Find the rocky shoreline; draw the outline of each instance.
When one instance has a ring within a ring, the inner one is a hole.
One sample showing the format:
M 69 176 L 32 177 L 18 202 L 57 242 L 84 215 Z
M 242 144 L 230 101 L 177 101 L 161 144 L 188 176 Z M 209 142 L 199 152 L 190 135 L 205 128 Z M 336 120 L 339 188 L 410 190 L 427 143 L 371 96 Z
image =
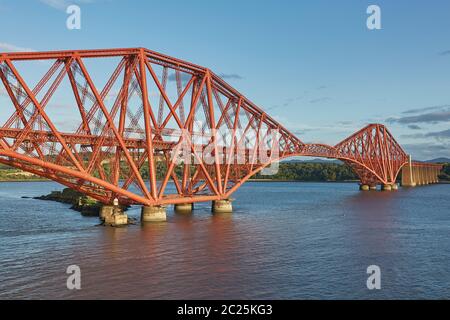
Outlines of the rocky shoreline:
M 84 216 L 94 216 L 98 217 L 102 208 L 103 204 L 100 202 L 79 192 L 69 188 L 66 188 L 61 191 L 53 191 L 49 194 L 36 197 L 32 197 L 35 199 L 49 201 L 54 201 L 62 203 L 71 204 L 71 209 L 80 212 Z M 122 208 L 122 210 L 125 211 L 130 207 L 128 206 Z

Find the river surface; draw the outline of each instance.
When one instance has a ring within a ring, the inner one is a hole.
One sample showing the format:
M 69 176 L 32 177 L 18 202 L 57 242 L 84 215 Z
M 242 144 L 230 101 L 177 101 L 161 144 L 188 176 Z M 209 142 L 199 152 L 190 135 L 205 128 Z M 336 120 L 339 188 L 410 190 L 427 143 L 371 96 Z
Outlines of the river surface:
M 54 182 L 23 182 L 19 183 L 0 183 L 0 299 L 108 299 L 366 299 L 398 298 L 403 299 L 424 298 L 429 299 L 450 298 L 450 185 L 435 185 L 389 192 L 359 192 L 356 183 L 306 183 L 248 182 L 234 196 L 234 213 L 230 215 L 211 215 L 210 204 L 198 204 L 192 216 L 177 215 L 169 207 L 167 223 L 136 225 L 123 228 L 100 227 L 97 218 L 83 217 L 65 204 L 22 198 L 20 196 L 36 196 L 63 189 Z M 68 290 L 66 269 L 69 265 L 79 265 L 81 272 L 81 290 Z M 381 271 L 381 290 L 368 290 L 366 285 L 368 265 L 378 265 Z M 128 214 L 139 219 L 139 207 L 133 207 Z

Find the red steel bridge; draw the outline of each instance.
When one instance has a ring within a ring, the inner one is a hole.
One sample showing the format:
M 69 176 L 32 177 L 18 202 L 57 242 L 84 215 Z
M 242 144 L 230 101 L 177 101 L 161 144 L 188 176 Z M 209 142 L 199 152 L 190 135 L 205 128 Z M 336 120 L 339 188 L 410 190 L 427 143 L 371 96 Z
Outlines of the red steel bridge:
M 152 206 L 226 200 L 248 179 L 272 163 L 289 157 L 304 156 L 339 159 L 351 167 L 359 177 L 362 187 L 371 188 L 381 184 L 386 189 L 395 184 L 402 167 L 407 169 L 406 185 L 436 182 L 440 166 L 413 162 L 384 125 L 370 124 L 334 146 L 305 143 L 209 69 L 142 48 L 12 53 L 0 53 L 0 77 L 3 85 L 0 115 L 3 123 L 0 129 L 0 162 L 58 182 L 107 204 L 117 199 L 120 204 L 137 204 Z M 191 163 L 172 161 L 182 139 L 178 132 L 188 132 L 191 136 L 208 133 L 209 140 L 202 144 L 191 144 L 188 157 L 195 160 Z M 251 161 L 253 155 L 260 151 L 263 138 L 260 132 L 277 132 L 276 138 L 266 139 L 267 148 L 265 160 Z M 242 141 L 246 141 L 243 155 L 239 162 L 235 152 Z M 208 147 L 214 161 L 207 161 L 202 152 Z M 229 139 L 219 139 L 219 131 L 228 129 Z M 39 69 L 42 76 L 35 77 Z

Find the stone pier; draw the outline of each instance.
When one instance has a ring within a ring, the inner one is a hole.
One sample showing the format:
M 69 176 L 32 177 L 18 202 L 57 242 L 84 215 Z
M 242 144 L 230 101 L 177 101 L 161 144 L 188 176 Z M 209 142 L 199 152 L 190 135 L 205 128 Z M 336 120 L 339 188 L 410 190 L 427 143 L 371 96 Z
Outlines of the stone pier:
M 184 203 L 182 204 L 175 204 L 174 207 L 174 211 L 177 213 L 184 214 L 188 214 L 192 213 L 194 206 L 194 204 L 192 203 Z
M 163 222 L 167 220 L 166 213 L 166 208 L 162 206 L 143 206 L 141 210 L 141 221 L 144 222 Z
M 361 183 L 359 187 L 360 191 L 376 191 L 377 189 L 377 185 L 362 184 Z
M 113 226 L 120 226 L 127 225 L 128 223 L 128 217 L 119 206 L 109 205 L 103 205 L 100 210 L 100 214 L 99 215 L 101 220 L 103 221 L 104 225 Z
M 370 191 L 370 186 L 365 184 L 361 184 L 360 187 L 360 191 Z
M 229 199 L 226 199 L 222 200 L 216 200 L 212 202 L 212 212 L 215 213 L 232 213 L 232 201 Z

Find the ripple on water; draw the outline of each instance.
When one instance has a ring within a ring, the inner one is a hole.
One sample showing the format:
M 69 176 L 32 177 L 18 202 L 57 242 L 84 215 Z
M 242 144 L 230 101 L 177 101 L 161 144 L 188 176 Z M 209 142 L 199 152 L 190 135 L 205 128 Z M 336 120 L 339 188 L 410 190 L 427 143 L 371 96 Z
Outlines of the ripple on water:
M 211 215 L 209 204 L 198 204 L 192 217 L 177 215 L 169 210 L 167 223 L 132 226 L 118 229 L 98 227 L 96 218 L 83 217 L 63 204 L 29 199 L 17 200 L 22 196 L 35 196 L 63 188 L 51 182 L 0 184 L 0 239 L 2 246 L 0 253 L 0 298 L 35 298 L 78 299 L 82 298 L 217 299 L 273 299 L 412 298 L 449 298 L 450 278 L 449 218 L 448 185 L 438 185 L 389 193 L 360 193 L 355 184 L 293 183 L 247 183 L 235 194 L 234 215 Z M 368 291 L 366 287 L 366 267 L 372 264 L 378 264 L 382 270 L 382 291 Z M 66 267 L 72 264 L 80 265 L 82 272 L 82 291 L 70 291 L 66 289 Z M 128 215 L 139 218 L 139 208 L 131 208 Z

